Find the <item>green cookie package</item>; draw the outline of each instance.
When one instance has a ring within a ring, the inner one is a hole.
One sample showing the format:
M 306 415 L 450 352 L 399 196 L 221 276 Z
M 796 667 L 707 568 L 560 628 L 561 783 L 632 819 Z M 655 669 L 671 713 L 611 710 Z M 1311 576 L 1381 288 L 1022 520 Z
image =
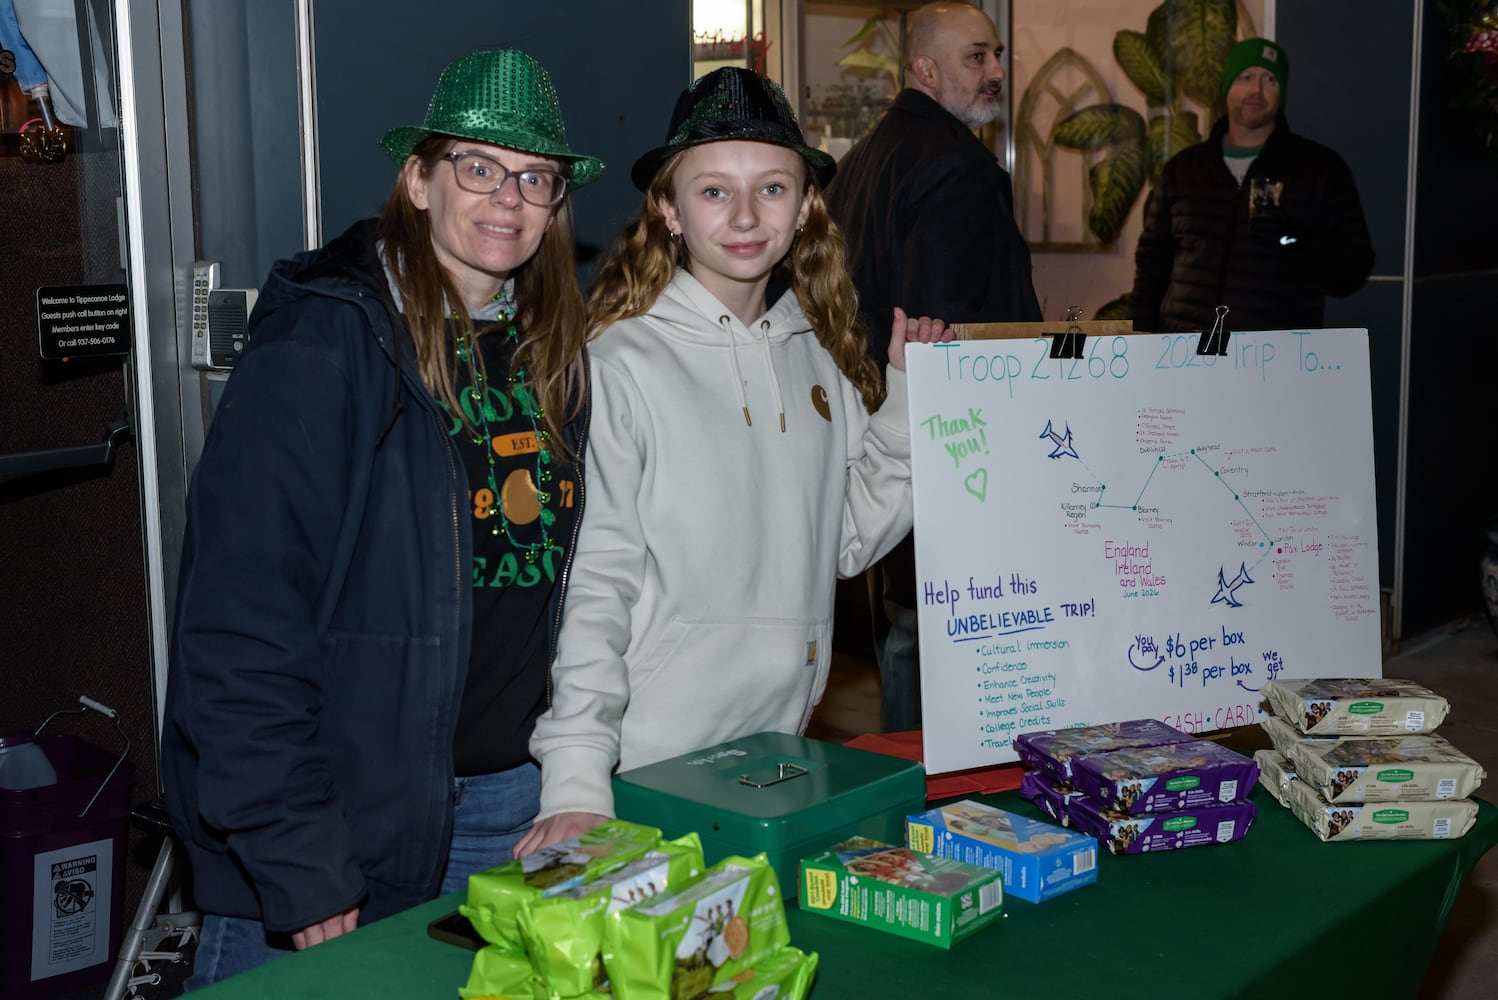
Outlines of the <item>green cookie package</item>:
M 595 879 L 640 856 L 657 845 L 661 837 L 661 830 L 621 820 L 612 820 L 582 834 L 494 868 L 469 876 L 466 904 L 458 908 L 485 940 L 505 951 L 522 954 L 523 944 L 517 929 L 517 918 L 524 903 L 554 895 Z
M 507 951 L 497 945 L 488 945 L 476 952 L 467 985 L 457 990 L 461 1000 L 530 1000 L 537 995 L 538 982 L 526 956 L 521 953 Z
M 727 857 L 706 871 L 699 879 L 612 914 L 606 924 L 604 959 L 613 995 L 621 1000 L 682 1000 L 731 991 L 764 975 L 790 941 L 779 885 L 764 853 L 751 858 Z
M 556 1000 L 608 994 L 608 979 L 602 955 L 609 915 L 673 888 L 684 886 L 704 870 L 702 848 L 697 833 L 690 833 L 674 841 L 662 841 L 640 857 L 594 879 L 556 894 L 529 901 L 520 908 L 517 919 L 519 933 L 539 984 L 536 996 Z
M 803 1000 L 809 992 L 820 957 L 814 952 L 807 955 L 792 945 L 781 948 L 754 969 L 751 979 L 734 984 L 731 990 L 724 990 L 727 982 L 715 988 L 710 996 L 715 1000 Z

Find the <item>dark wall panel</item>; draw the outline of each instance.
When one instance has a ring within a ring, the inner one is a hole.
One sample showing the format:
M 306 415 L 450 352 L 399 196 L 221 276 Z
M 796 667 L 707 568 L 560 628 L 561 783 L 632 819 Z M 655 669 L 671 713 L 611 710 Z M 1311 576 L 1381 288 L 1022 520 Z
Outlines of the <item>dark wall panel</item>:
M 634 5 L 592 0 L 566 4 L 474 4 L 428 0 L 417 10 L 401 0 L 320 0 L 314 6 L 323 236 L 326 241 L 360 218 L 377 213 L 397 170 L 377 144 L 390 127 L 420 123 L 442 67 L 460 55 L 486 48 L 519 47 L 537 58 L 554 77 L 572 147 L 606 161 L 606 175 L 575 195 L 578 240 L 585 257 L 610 240 L 641 198 L 628 181 L 629 167 L 640 153 L 661 141 L 675 96 L 690 78 L 689 0 Z M 294 22 L 291 4 L 227 0 L 190 0 L 195 130 L 201 254 L 220 261 L 227 286 L 259 286 L 273 261 L 302 248 Z
M 1392 587 L 1395 579 L 1395 537 L 1396 533 L 1402 309 L 1404 283 L 1400 281 L 1372 281 L 1351 297 L 1328 300 L 1325 321 L 1327 328 L 1366 328 L 1369 332 L 1376 507 L 1379 545 L 1379 577 L 1381 586 Z
M 1403 267 L 1409 153 L 1410 89 L 1413 61 L 1411 39 L 1414 11 L 1412 0 L 1368 0 L 1356 4 L 1281 0 L 1276 6 L 1276 36 L 1289 58 L 1291 70 L 1285 110 L 1292 129 L 1337 151 L 1351 168 L 1369 225 L 1376 256 L 1375 275 L 1402 275 Z
M 1490 276 L 1498 269 L 1498 200 L 1493 193 L 1498 171 L 1498 141 L 1491 137 L 1496 124 L 1489 118 L 1485 123 L 1493 147 L 1485 149 L 1472 119 L 1459 109 L 1464 87 L 1471 86 L 1452 57 L 1453 41 L 1441 17 L 1432 9 L 1425 19 L 1417 191 L 1419 209 L 1415 237 L 1415 274 L 1419 276 L 1484 272 Z
M 1478 562 L 1485 540 L 1483 529 L 1498 517 L 1498 474 L 1492 444 L 1494 371 L 1498 369 L 1498 327 L 1492 312 L 1498 297 L 1498 275 L 1474 274 L 1419 278 L 1415 284 L 1411 371 L 1404 603 L 1405 633 L 1412 636 L 1481 609 Z
M 388 127 L 420 124 L 442 67 L 456 57 L 481 49 L 513 47 L 527 51 L 546 67 L 557 87 L 571 147 L 603 159 L 608 168 L 603 178 L 578 192 L 575 203 L 579 242 L 584 248 L 604 246 L 641 202 L 627 175 L 635 157 L 661 141 L 675 97 L 691 76 L 688 0 L 640 5 L 591 0 L 569 4 L 499 4 L 480 7 L 451 0 L 428 0 L 414 18 L 408 4 L 362 0 L 320 0 L 317 6 L 319 44 L 317 58 L 325 237 L 378 210 L 396 172 L 377 144 Z
M 1413 57 L 1410 38 L 1415 6 L 1410 0 L 1369 0 L 1363 3 L 1281 2 L 1276 5 L 1276 37 L 1289 56 L 1291 69 L 1285 109 L 1292 129 L 1337 151 L 1351 168 L 1369 227 L 1376 256 L 1373 280 L 1351 297 L 1327 300 L 1326 326 L 1369 329 L 1380 569 L 1380 583 L 1387 588 L 1394 585 L 1402 325 L 1406 215 L 1408 200 L 1410 103 Z
M 1492 377 L 1498 358 L 1498 239 L 1498 206 L 1490 194 L 1498 169 L 1498 151 L 1486 151 L 1450 106 L 1457 89 L 1446 28 L 1435 11 L 1426 13 L 1422 67 L 1411 351 L 1410 362 L 1408 514 L 1406 525 L 1405 626 L 1407 635 L 1434 627 L 1481 607 L 1477 568 L 1486 526 L 1498 518 L 1498 483 L 1488 436 L 1492 421 Z

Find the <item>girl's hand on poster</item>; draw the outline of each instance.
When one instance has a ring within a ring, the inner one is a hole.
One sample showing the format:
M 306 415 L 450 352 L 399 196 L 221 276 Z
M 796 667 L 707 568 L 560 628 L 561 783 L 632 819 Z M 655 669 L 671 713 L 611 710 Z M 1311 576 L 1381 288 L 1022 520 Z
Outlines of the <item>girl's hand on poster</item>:
M 953 332 L 942 320 L 929 317 L 908 317 L 900 307 L 896 306 L 893 311 L 894 316 L 888 353 L 890 366 L 905 372 L 905 345 L 910 342 L 927 343 L 950 342 L 953 338 Z
M 530 854 L 559 842 L 573 838 L 609 821 L 611 817 L 599 814 L 576 812 L 568 812 L 552 815 L 534 824 L 513 849 L 513 856 L 517 858 Z

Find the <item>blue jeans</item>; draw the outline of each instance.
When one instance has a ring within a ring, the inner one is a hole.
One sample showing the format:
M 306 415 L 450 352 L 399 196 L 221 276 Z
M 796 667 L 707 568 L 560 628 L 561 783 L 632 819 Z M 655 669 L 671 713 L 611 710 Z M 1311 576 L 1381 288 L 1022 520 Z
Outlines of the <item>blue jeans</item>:
M 289 935 L 268 935 L 262 923 L 252 919 L 205 914 L 197 947 L 193 957 L 193 971 L 184 984 L 184 992 L 203 989 L 221 980 L 291 953 L 293 949 Z
M 922 729 L 921 694 L 914 537 L 907 536 L 869 570 L 869 581 L 874 637 L 874 650 L 880 673 L 881 729 L 884 733 Z
M 444 894 L 466 888 L 468 876 L 511 860 L 513 847 L 530 828 L 539 809 L 540 770 L 534 763 L 526 763 L 510 770 L 454 779 L 454 829 L 440 891 Z M 205 914 L 192 975 L 186 980 L 183 991 L 197 990 L 292 952 L 289 934 L 269 934 L 258 920 Z
M 439 893 L 443 894 L 466 889 L 468 877 L 511 860 L 513 847 L 530 828 L 538 812 L 541 781 L 539 766 L 529 762 L 506 771 L 455 779 L 454 805 L 455 809 L 453 834 L 446 868 Z
M 881 728 L 884 733 L 922 729 L 921 694 L 919 648 L 916 611 L 885 599 L 884 610 L 889 630 L 875 646 L 880 675 L 881 711 Z

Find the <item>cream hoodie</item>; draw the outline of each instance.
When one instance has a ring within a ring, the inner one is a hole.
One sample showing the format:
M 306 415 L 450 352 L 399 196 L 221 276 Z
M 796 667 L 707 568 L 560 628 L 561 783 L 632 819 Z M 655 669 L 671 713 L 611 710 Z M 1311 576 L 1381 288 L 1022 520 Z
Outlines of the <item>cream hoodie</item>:
M 887 401 L 873 417 L 814 334 L 793 293 L 788 292 L 749 329 L 687 272 L 680 271 L 647 314 L 611 325 L 591 346 L 593 409 L 587 455 L 588 498 L 571 573 L 552 686 L 551 708 L 538 719 L 530 746 L 544 774 L 539 818 L 570 810 L 612 814 L 611 774 L 760 731 L 803 732 L 827 682 L 836 576 L 854 576 L 887 552 L 912 527 L 906 375 L 890 368 Z

